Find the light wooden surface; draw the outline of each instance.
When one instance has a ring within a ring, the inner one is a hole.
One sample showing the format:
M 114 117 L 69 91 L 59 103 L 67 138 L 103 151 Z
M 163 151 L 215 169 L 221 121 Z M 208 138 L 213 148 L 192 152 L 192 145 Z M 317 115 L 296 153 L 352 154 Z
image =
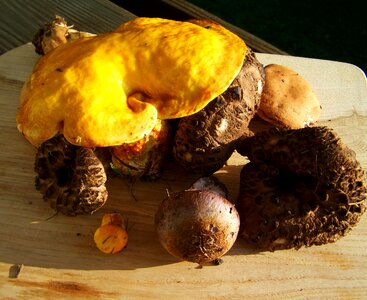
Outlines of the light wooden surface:
M 68 217 L 61 215 L 54 216 L 53 210 L 41 200 L 41 195 L 35 190 L 33 166 L 35 149 L 30 146 L 16 129 L 15 122 L 19 91 L 37 58 L 31 45 L 26 45 L 8 52 L 0 57 L 0 263 L 0 299 L 139 299 L 143 298 L 162 299 L 367 299 L 367 232 L 366 215 L 347 237 L 333 244 L 293 250 L 271 252 L 260 252 L 240 239 L 223 259 L 223 265 L 198 268 L 196 264 L 178 261 L 165 252 L 157 240 L 153 224 L 154 214 L 160 202 L 165 196 L 167 187 L 170 191 L 177 191 L 188 187 L 194 178 L 178 172 L 172 167 L 168 168 L 162 179 L 155 183 L 136 182 L 132 190 L 137 200 L 132 197 L 128 182 L 117 178 L 109 180 L 108 185 L 110 196 L 107 205 L 92 216 Z M 335 128 L 342 137 L 356 152 L 364 168 L 367 169 L 367 87 L 365 75 L 357 68 L 348 64 L 274 55 L 258 54 L 259 59 L 265 64 L 278 63 L 294 68 L 309 80 L 319 96 L 324 109 L 321 123 Z M 103 212 L 120 211 L 133 225 L 129 233 L 129 245 L 122 253 L 114 256 L 104 255 L 93 244 L 93 232 L 98 226 Z M 240 169 L 245 159 L 235 155 L 229 160 L 229 165 L 218 172 L 218 176 L 230 189 L 230 200 L 234 201 L 237 196 Z M 16 265 L 23 265 L 16 279 Z

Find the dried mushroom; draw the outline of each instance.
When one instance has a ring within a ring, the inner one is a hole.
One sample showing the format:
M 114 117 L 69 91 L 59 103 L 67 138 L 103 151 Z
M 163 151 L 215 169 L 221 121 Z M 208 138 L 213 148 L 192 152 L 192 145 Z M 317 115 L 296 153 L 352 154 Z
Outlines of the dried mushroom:
M 203 175 L 210 175 L 222 167 L 232 154 L 235 148 L 235 143 L 248 129 L 248 125 L 258 109 L 264 82 L 264 72 L 263 67 L 258 61 L 252 51 L 249 48 L 242 67 L 242 69 L 226 91 L 211 102 L 204 109 L 193 115 L 186 117 L 180 119 L 175 137 L 173 152 L 176 160 L 187 169 Z
M 36 181 L 36 189 L 40 191 L 43 195 L 43 199 L 48 202 L 58 212 L 68 215 L 90 214 L 99 209 L 106 202 L 108 194 L 105 184 L 107 178 L 103 164 L 91 148 L 87 148 L 74 146 L 66 141 L 62 135 L 58 135 L 53 138 L 43 143 L 37 150 L 35 164 L 35 170 L 37 174 Z
M 54 20 L 44 25 L 35 33 L 33 37 L 32 42 L 34 44 L 36 53 L 43 55 L 47 53 L 60 45 L 71 41 L 76 40 L 82 37 L 86 37 L 95 36 L 95 34 L 80 31 L 73 29 L 73 26 L 68 26 L 68 25 L 65 19 L 59 16 L 55 16 Z
M 343 143 L 334 131 L 326 127 L 310 127 L 296 130 L 274 129 L 259 133 L 252 137 L 244 139 L 240 144 L 237 150 L 243 155 L 248 157 L 251 162 L 244 166 L 241 172 L 240 187 L 240 193 L 236 205 L 241 218 L 241 228 L 239 234 L 263 249 L 272 251 L 280 249 L 297 248 L 304 246 L 319 245 L 335 241 L 344 235 L 359 221 L 361 216 L 366 210 L 366 176 L 360 164 L 356 159 L 354 152 Z

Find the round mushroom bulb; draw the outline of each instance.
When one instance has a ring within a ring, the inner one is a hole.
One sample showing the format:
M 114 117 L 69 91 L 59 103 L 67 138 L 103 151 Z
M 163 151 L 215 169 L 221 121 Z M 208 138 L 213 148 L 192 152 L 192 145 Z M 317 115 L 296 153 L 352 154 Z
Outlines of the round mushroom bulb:
M 200 264 L 214 261 L 222 256 L 231 249 L 237 237 L 240 223 L 239 215 L 233 204 L 219 194 L 206 189 L 200 190 L 190 189 L 169 195 L 161 204 L 155 216 L 155 224 L 160 243 L 171 255 L 182 260 L 198 263 Z

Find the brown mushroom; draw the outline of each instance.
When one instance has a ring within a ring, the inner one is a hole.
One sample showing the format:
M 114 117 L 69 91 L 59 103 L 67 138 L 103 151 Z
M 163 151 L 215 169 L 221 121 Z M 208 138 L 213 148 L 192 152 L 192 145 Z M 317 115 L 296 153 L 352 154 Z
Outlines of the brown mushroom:
M 208 187 L 214 183 L 210 182 L 205 188 L 201 189 L 192 188 L 187 190 L 169 195 L 160 205 L 155 216 L 155 224 L 160 242 L 167 252 L 179 259 L 198 263 L 211 262 L 223 256 L 233 245 L 237 237 L 240 222 L 238 214 L 233 204 L 218 193 L 210 191 Z M 216 186 L 216 190 L 221 188 Z
M 237 149 L 242 155 L 247 156 L 250 162 L 244 166 L 241 172 L 240 187 L 240 192 L 236 205 L 241 218 L 241 224 L 240 235 L 265 250 L 273 251 L 278 249 L 297 248 L 304 246 L 319 245 L 335 241 L 344 235 L 357 223 L 366 209 L 366 179 L 365 174 L 353 151 L 343 143 L 334 131 L 326 127 L 310 127 L 296 130 L 274 129 L 259 133 L 254 136 L 243 140 Z
M 318 121 L 321 111 L 321 106 L 317 97 L 310 84 L 302 75 L 288 67 L 276 64 L 270 64 L 265 67 L 265 73 L 266 79 L 262 95 L 259 109 L 257 113 L 261 118 L 277 127 L 291 129 L 297 129 L 313 125 Z
M 211 102 L 204 109 L 193 115 L 186 117 L 180 119 L 174 141 L 174 146 L 173 150 L 175 158 L 179 163 L 187 169 L 203 176 L 210 175 L 222 167 L 233 153 L 236 141 L 248 130 L 248 125 L 258 109 L 264 82 L 264 73 L 263 68 L 256 58 L 254 53 L 249 48 L 240 72 L 226 91 Z
M 99 209 L 106 202 L 108 194 L 105 184 L 107 178 L 103 164 L 92 149 L 72 145 L 66 141 L 62 135 L 58 135 L 42 144 L 37 150 L 35 164 L 35 170 L 37 174 L 36 181 L 36 189 L 40 191 L 43 195 L 43 199 L 48 202 L 58 212 L 68 215 L 90 214 Z
M 60 16 L 56 16 L 51 22 L 45 24 L 35 33 L 33 37 L 32 42 L 34 44 L 36 53 L 43 55 L 62 44 L 78 39 L 82 37 L 86 37 L 95 36 L 95 34 L 80 31 L 73 29 L 73 26 L 68 26 L 66 20 Z

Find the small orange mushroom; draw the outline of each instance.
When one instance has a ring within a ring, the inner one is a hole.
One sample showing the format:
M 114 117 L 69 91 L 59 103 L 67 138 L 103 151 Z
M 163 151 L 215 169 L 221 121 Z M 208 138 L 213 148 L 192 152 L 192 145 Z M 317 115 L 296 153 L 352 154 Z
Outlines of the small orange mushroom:
M 95 231 L 94 236 L 94 240 L 98 249 L 105 253 L 110 254 L 115 254 L 121 252 L 126 246 L 128 242 L 128 234 L 125 228 L 122 227 L 122 216 L 117 213 L 112 213 L 110 214 L 105 214 L 102 219 L 101 226 Z
M 87 147 L 112 146 L 135 142 L 151 132 L 158 119 L 178 118 L 192 114 L 200 110 L 217 96 L 225 91 L 240 70 L 247 50 L 245 43 L 239 37 L 217 24 L 206 20 L 183 22 L 154 18 L 137 18 L 122 25 L 112 32 L 93 37 L 85 37 L 61 45 L 41 57 L 22 89 L 19 108 L 16 119 L 18 128 L 30 143 L 37 146 L 61 132 L 71 144 Z

